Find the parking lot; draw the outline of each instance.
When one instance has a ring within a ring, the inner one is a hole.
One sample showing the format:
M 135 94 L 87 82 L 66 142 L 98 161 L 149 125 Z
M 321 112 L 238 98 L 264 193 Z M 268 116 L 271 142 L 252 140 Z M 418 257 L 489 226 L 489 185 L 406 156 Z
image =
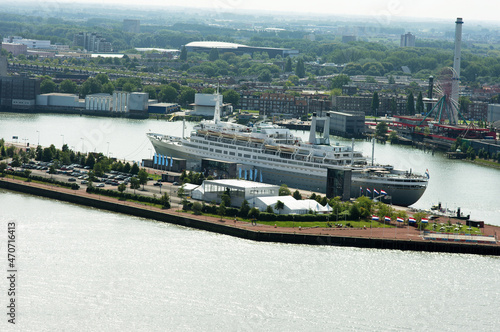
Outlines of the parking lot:
M 21 167 L 9 168 L 17 171 L 30 170 L 33 175 L 42 176 L 48 178 L 52 178 L 58 181 L 76 183 L 80 186 L 80 190 L 86 190 L 89 179 L 88 173 L 91 167 L 74 164 L 61 166 L 60 169 L 56 169 L 54 174 L 49 173 L 52 164 L 47 162 L 32 162 L 21 165 Z M 177 183 L 161 182 L 155 181 L 150 177 L 145 185 L 135 190 L 135 193 L 146 196 L 154 196 L 159 197 L 165 192 L 169 194 L 172 203 L 180 203 L 180 199 L 176 196 L 179 187 Z M 111 171 L 104 173 L 102 177 L 97 177 L 93 184 L 96 187 L 104 189 L 118 190 L 117 187 L 121 184 L 125 184 L 126 188 L 125 192 L 134 194 L 134 190 L 130 188 L 130 182 L 131 178 L 137 175 L 115 171 Z

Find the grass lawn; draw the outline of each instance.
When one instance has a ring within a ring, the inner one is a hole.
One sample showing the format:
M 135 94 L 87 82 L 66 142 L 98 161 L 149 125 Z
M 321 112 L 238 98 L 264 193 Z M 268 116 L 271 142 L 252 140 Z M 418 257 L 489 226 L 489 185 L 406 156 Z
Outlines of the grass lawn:
M 307 227 L 313 227 L 328 228 L 327 222 L 322 221 L 314 222 L 292 221 L 257 221 L 258 224 L 270 225 L 274 226 L 276 224 L 277 227 L 296 227 L 300 226 L 304 228 Z M 349 224 L 354 228 L 363 228 L 365 225 L 368 229 L 370 226 L 370 221 L 352 221 L 346 220 L 348 221 L 340 221 L 336 222 L 334 221 L 330 221 L 330 225 L 334 228 L 337 227 L 336 224 L 342 224 L 342 226 Z M 394 225 L 392 225 L 376 222 L 372 222 L 371 224 L 373 228 L 394 228 Z

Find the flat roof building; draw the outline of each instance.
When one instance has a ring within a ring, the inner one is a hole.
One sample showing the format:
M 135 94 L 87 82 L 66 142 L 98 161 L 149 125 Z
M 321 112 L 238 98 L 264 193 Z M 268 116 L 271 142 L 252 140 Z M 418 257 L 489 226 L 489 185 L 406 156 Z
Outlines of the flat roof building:
M 280 48 L 260 47 L 247 46 L 242 44 L 214 41 L 196 41 L 186 44 L 185 46 L 188 52 L 209 52 L 213 49 L 218 49 L 220 53 L 231 52 L 237 55 L 249 54 L 251 55 L 255 52 L 264 52 L 268 53 L 269 57 L 273 58 L 279 55 L 283 57 L 290 56 L 295 56 L 299 54 L 298 50 Z

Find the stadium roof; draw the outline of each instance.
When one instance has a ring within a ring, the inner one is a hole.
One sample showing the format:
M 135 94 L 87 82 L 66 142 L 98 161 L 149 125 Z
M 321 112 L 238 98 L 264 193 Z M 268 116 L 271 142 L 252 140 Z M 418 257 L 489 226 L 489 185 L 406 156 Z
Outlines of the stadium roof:
M 245 45 L 239 44 L 226 42 L 214 41 L 195 41 L 189 43 L 184 46 L 189 47 L 193 47 L 214 48 L 235 48 L 235 49 L 239 47 L 248 47 Z

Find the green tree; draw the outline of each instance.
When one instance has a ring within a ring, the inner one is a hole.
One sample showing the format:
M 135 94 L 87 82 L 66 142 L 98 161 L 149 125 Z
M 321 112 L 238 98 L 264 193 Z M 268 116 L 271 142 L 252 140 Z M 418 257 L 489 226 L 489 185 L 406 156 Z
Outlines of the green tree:
M 276 203 L 274 208 L 278 211 L 279 215 L 281 211 L 282 210 L 283 210 L 285 206 L 283 202 L 279 200 Z
M 144 189 L 144 185 L 147 184 L 148 178 L 148 173 L 143 169 L 141 169 L 138 174 L 139 183 L 143 186 L 143 191 Z
M 149 85 L 144 87 L 143 92 L 148 93 L 149 97 L 149 99 L 155 99 L 157 98 L 156 89 L 154 86 Z
M 376 127 L 376 136 L 381 137 L 385 137 L 386 134 L 388 130 L 388 126 L 386 122 L 379 122 Z
M 242 204 L 239 210 L 239 215 L 242 217 L 247 217 L 248 215 L 249 210 L 250 212 L 250 207 L 248 201 L 245 199 L 242 203 Z
M 134 163 L 131 168 L 130 173 L 134 175 L 138 174 L 139 172 L 139 168 L 137 164 L 138 163 Z
M 93 169 L 96 162 L 95 158 L 93 153 L 89 153 L 89 154 L 85 163 L 86 166 L 88 166 Z
M 101 93 L 102 85 L 100 81 L 95 78 L 90 77 L 92 78 L 87 79 L 82 85 L 80 89 L 80 93 L 83 97 L 89 94 Z
M 169 209 L 171 207 L 170 198 L 168 194 L 169 193 L 165 193 L 161 196 L 160 201 L 162 205 L 162 208 L 167 209 Z
M 292 196 L 293 196 L 293 198 L 297 200 L 301 200 L 302 198 L 302 196 L 298 190 L 295 190 Z
M 42 80 L 40 84 L 40 93 L 44 94 L 48 93 L 52 93 L 57 91 L 57 84 L 50 79 L 50 78 L 46 78 Z
M 217 48 L 212 48 L 209 53 L 208 58 L 209 61 L 214 61 L 219 60 L 219 52 Z
M 132 177 L 130 180 L 130 188 L 134 190 L 134 196 L 135 194 L 135 190 L 140 188 L 140 183 L 138 178 L 136 177 Z
M 340 75 L 337 75 L 331 79 L 330 80 L 330 89 L 343 89 L 341 88 L 345 85 L 348 85 L 351 81 L 350 77 L 348 75 L 342 74 L 338 74 Z
M 194 216 L 195 215 L 201 215 L 202 213 L 202 208 L 203 210 L 202 204 L 198 202 L 194 202 L 192 208 Z
M 295 74 L 300 78 L 304 78 L 306 75 L 304 61 L 302 58 L 299 58 L 296 65 Z
M 286 184 L 282 184 L 279 189 L 279 196 L 287 196 L 291 195 L 291 191 L 290 190 Z
M 66 79 L 60 83 L 60 92 L 65 93 L 71 93 L 73 94 L 77 92 L 78 91 L 78 87 L 76 83 L 69 79 Z
M 410 92 L 408 96 L 407 101 L 406 111 L 408 115 L 414 115 L 415 113 L 415 104 L 413 92 Z
M 226 207 L 224 203 L 221 203 L 218 208 L 217 211 L 218 215 L 222 217 L 223 216 L 225 215 L 226 211 Z
M 398 136 L 396 131 L 394 130 L 390 132 L 389 137 L 390 138 L 388 138 L 391 143 L 395 143 L 398 139 Z
M 187 56 L 188 56 L 187 50 L 185 46 L 182 46 L 179 58 L 181 61 L 185 61 L 187 60 Z
M 372 114 L 375 116 L 378 116 L 378 111 L 380 103 L 378 94 L 379 93 L 375 92 L 373 94 L 371 105 Z
M 290 57 L 287 57 L 287 60 L 285 65 L 285 69 L 284 71 L 288 73 L 293 71 L 292 62 Z
M 103 73 L 98 73 L 100 74 L 97 74 L 95 78 L 102 84 L 100 85 L 103 85 L 109 82 L 109 79 L 107 74 Z
M 112 95 L 115 90 L 115 88 L 112 82 L 108 82 L 102 85 L 101 91 L 102 93 L 106 93 Z
M 161 102 L 166 102 L 171 103 L 175 102 L 178 96 L 178 93 L 176 89 L 171 86 L 167 85 L 168 86 L 163 86 L 159 93 L 158 94 L 158 100 Z
M 261 71 L 258 77 L 258 80 L 262 82 L 270 82 L 272 79 L 272 75 L 270 71 L 271 70 L 265 69 Z
M 416 106 L 416 112 L 417 114 L 421 114 L 424 113 L 424 104 L 423 99 L 422 92 L 419 92 L 417 99 Z
M 122 183 L 117 187 L 119 188 L 117 188 L 120 193 L 123 193 L 126 189 L 126 185 L 123 183 Z
M 230 89 L 228 90 L 227 90 L 222 93 L 224 102 L 229 103 L 236 107 L 238 105 L 240 98 L 240 94 L 234 90 Z
M 188 87 L 183 87 L 179 96 L 179 103 L 183 104 L 184 105 L 189 104 L 194 102 L 195 94 L 196 94 L 196 90 L 192 88 Z

